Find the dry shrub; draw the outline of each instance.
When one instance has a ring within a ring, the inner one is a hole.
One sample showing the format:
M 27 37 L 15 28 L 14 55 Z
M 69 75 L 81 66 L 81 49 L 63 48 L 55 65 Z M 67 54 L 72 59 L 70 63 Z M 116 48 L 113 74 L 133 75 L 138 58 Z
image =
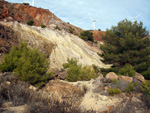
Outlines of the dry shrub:
M 6 101 L 12 102 L 14 106 L 18 106 L 26 104 L 28 105 L 30 109 L 28 110 L 32 113 L 54 113 L 52 112 L 59 113 L 71 113 L 69 112 L 75 113 L 79 113 L 80 111 L 78 107 L 78 106 L 75 105 L 74 101 L 71 101 L 71 98 L 65 99 L 63 100 L 66 100 L 61 103 L 55 100 L 54 99 L 51 95 L 51 98 L 50 95 L 46 92 L 40 89 L 36 91 L 36 90 L 29 89 L 29 85 L 31 85 L 27 83 L 22 81 L 18 81 L 18 80 L 13 78 L 13 81 L 10 76 L 1 77 L 0 78 L 0 82 L 1 86 L 0 87 L 0 104 L 2 104 Z M 8 82 L 8 80 L 10 81 L 12 82 Z

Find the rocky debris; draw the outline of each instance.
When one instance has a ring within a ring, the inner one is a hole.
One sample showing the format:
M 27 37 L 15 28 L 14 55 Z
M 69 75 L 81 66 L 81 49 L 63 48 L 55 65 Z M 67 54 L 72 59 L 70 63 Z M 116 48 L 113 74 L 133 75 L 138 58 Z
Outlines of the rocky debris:
M 130 95 L 128 98 L 127 95 L 124 95 L 124 100 L 115 107 L 113 108 L 112 112 L 117 113 L 149 113 L 150 111 L 142 100 L 143 99 L 138 99 L 138 98 L 137 94 L 130 94 Z
M 114 97 L 103 95 L 102 95 L 95 90 L 101 89 L 100 90 L 102 89 L 103 91 L 103 88 L 101 86 L 102 83 L 100 82 L 102 78 L 100 77 L 98 77 L 98 78 L 94 80 L 92 79 L 89 81 L 81 81 L 73 82 L 69 82 L 69 84 L 72 84 L 78 87 L 83 91 L 85 92 L 85 93 L 80 104 L 80 108 L 84 111 L 89 110 L 89 111 L 91 110 L 99 112 L 108 111 L 109 111 L 110 107 L 111 106 L 112 106 L 122 101 L 122 98 L 118 97 Z
M 133 78 L 132 77 L 124 76 L 119 76 L 119 80 L 127 82 L 132 82 L 133 80 Z
M 113 88 L 115 86 L 120 85 L 120 83 L 134 83 L 134 81 L 130 82 L 125 80 L 118 80 L 114 85 L 113 81 L 110 83 L 103 82 L 104 77 L 100 76 L 94 80 L 94 79 L 89 80 L 91 81 L 85 81 L 69 82 L 61 80 L 52 80 L 47 83 L 46 86 L 41 89 L 36 89 L 34 86 L 30 85 L 22 86 L 25 85 L 18 81 L 13 82 L 15 78 L 11 77 L 9 78 L 6 76 L 9 76 L 13 74 L 11 73 L 3 73 L 0 77 L 6 77 L 5 79 L 6 80 L 0 80 L 5 82 L 4 83 L 0 85 L 0 89 L 4 86 L 11 86 L 15 84 L 17 84 L 15 88 L 18 87 L 23 90 L 19 90 L 21 91 L 25 91 L 29 96 L 29 92 L 32 93 L 32 99 L 34 98 L 35 100 L 39 99 L 46 102 L 50 99 L 52 99 L 59 102 L 60 103 L 68 102 L 79 108 L 84 112 L 88 111 L 92 111 L 103 113 L 109 112 L 116 113 L 128 113 L 126 112 L 133 113 L 149 113 L 150 111 L 143 100 L 143 94 L 139 92 L 135 92 L 127 93 L 122 92 L 121 94 L 113 96 L 108 95 L 108 93 L 109 88 Z M 4 113 L 8 112 L 21 113 L 26 113 L 31 111 L 31 106 L 26 105 L 22 104 L 22 106 L 13 106 L 12 102 L 7 101 L 1 104 L 3 107 L 0 108 L 0 112 Z M 104 92 L 107 93 L 107 94 L 102 93 Z
M 55 79 L 65 80 L 67 75 L 67 70 L 62 70 L 64 71 L 60 70 L 55 70 L 57 71 L 54 71 L 53 75 Z

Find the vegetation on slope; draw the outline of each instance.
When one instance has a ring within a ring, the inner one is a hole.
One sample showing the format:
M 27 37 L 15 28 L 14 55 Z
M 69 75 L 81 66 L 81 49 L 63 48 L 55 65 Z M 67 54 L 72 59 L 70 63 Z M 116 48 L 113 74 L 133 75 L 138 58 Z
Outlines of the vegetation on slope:
M 80 38 L 86 41 L 90 41 L 94 42 L 93 33 L 89 31 L 84 31 L 80 33 Z
M 68 71 L 66 79 L 71 82 L 73 82 L 85 80 L 87 81 L 91 79 L 92 77 L 93 79 L 97 77 L 97 74 L 96 74 L 94 69 L 91 67 L 86 66 L 82 67 L 82 66 L 78 64 L 77 60 L 72 58 L 73 59 L 68 59 L 66 64 L 65 62 L 63 65 L 63 66 L 65 69 L 68 68 Z
M 150 41 L 146 36 L 148 35 L 148 31 L 147 33 L 146 28 L 143 28 L 143 24 L 142 22 L 138 23 L 135 21 L 133 24 L 132 22 L 127 20 L 122 20 L 124 21 L 119 22 L 117 26 L 113 27 L 109 30 L 106 31 L 106 35 L 103 38 L 105 44 L 100 47 L 103 52 L 101 55 L 102 58 L 103 56 L 103 63 L 109 64 L 113 64 L 113 66 L 109 69 L 102 69 L 103 72 L 107 72 L 112 71 L 118 73 L 118 72 L 124 65 L 129 64 L 133 66 L 134 70 L 135 70 L 140 73 L 143 74 L 146 79 L 150 79 L 150 56 L 149 58 L 150 52 Z
M 0 70 L 3 72 L 10 72 L 14 71 L 16 76 L 17 76 L 22 80 L 27 81 L 32 84 L 38 86 L 40 86 L 44 84 L 52 75 L 52 73 L 46 74 L 46 73 L 48 69 L 49 63 L 47 59 L 46 59 L 44 54 L 40 53 L 37 49 L 33 49 L 27 48 L 27 44 L 25 43 L 21 43 L 19 47 L 13 46 L 9 54 L 6 54 L 4 58 L 3 59 L 2 63 L 0 65 Z

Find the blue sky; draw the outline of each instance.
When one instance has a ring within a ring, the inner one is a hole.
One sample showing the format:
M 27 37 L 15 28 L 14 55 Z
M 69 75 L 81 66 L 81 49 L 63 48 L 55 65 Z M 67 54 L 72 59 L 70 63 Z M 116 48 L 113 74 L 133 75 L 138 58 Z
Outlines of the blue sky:
M 35 7 L 40 7 L 46 9 L 48 9 L 58 17 L 64 21 L 74 25 L 81 28 L 85 30 L 93 29 L 92 24 L 92 22 L 89 17 L 91 17 L 98 21 L 96 23 L 96 29 L 100 29 L 99 28 L 104 31 L 108 28 L 109 30 L 112 26 L 116 26 L 119 21 L 121 21 L 126 18 L 132 21 L 129 17 L 135 17 L 140 14 L 141 15 L 137 18 L 135 19 L 139 22 L 142 21 L 147 30 L 150 30 L 150 0 L 35 0 Z M 24 3 L 24 2 L 28 3 L 32 5 L 32 0 L 7 0 L 8 2 L 17 3 Z

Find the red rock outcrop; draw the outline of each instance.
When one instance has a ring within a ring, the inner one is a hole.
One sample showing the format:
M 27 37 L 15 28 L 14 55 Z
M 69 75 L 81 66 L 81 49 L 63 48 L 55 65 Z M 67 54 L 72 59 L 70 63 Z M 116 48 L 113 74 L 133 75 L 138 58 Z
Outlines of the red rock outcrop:
M 106 32 L 104 31 L 93 31 L 93 36 L 95 40 L 103 42 L 102 36 L 106 34 Z
M 5 20 L 9 20 L 8 17 L 10 18 L 10 17 L 12 18 L 11 21 L 17 21 L 22 23 L 26 23 L 25 24 L 30 20 L 34 20 L 34 25 L 37 26 L 46 25 L 47 27 L 50 26 L 57 26 L 61 29 L 63 29 L 69 32 L 72 30 L 72 31 L 74 34 L 78 34 L 79 35 L 82 30 L 83 29 L 81 29 L 70 24 L 62 21 L 62 20 L 57 17 L 51 12 L 47 9 L 38 8 L 31 6 L 27 3 L 20 4 L 16 3 L 9 3 L 3 0 L 0 0 L 0 21 Z

